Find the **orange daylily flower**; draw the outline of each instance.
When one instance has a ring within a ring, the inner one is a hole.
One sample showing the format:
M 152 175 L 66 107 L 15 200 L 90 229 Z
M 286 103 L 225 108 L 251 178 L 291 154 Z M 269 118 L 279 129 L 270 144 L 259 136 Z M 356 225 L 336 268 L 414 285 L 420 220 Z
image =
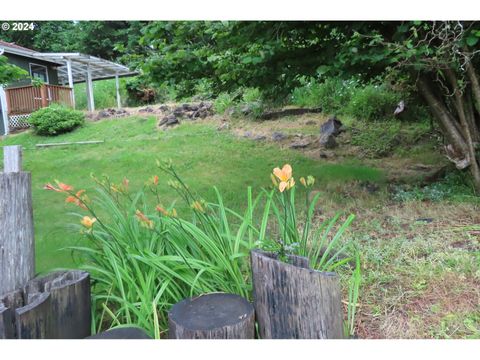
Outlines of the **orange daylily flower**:
M 157 205 L 156 208 L 156 210 L 166 216 L 170 215 L 169 214 L 168 211 L 164 209 L 161 205 Z
M 288 190 L 294 186 L 295 182 L 292 176 L 292 168 L 289 164 L 285 164 L 282 169 L 278 168 L 278 167 L 273 169 L 273 173 L 280 181 L 279 185 L 278 185 L 280 192 L 283 192 L 284 190 Z
M 46 190 L 50 190 L 54 191 L 61 192 L 61 190 L 56 188 L 57 187 L 55 187 L 50 183 L 48 183 L 44 185 L 43 189 Z
M 135 213 L 141 225 L 146 227 L 150 229 L 152 229 L 154 224 L 153 225 L 153 221 L 151 220 L 144 214 L 139 210 L 136 210 L 136 213 Z
M 87 228 L 89 228 L 89 229 L 93 227 L 93 224 L 98 220 L 95 218 L 91 218 L 88 216 L 84 216 L 82 220 L 81 219 L 81 224 Z
M 83 202 L 86 200 L 86 195 L 82 200 L 82 194 L 86 191 L 84 190 L 79 190 L 73 197 L 72 195 L 68 196 L 65 200 L 65 202 L 70 203 L 72 203 L 86 210 L 87 209 Z
M 57 184 L 60 190 L 65 191 L 63 192 L 67 192 L 73 190 L 73 187 L 69 185 L 59 182 L 57 182 Z

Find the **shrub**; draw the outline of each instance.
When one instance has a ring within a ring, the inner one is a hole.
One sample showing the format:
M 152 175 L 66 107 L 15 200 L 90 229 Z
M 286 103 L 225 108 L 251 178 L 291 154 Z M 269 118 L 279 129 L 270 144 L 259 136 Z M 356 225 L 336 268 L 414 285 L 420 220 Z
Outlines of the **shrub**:
M 83 112 L 75 110 L 58 105 L 52 105 L 50 106 L 36 111 L 29 117 L 29 122 L 33 127 L 35 132 L 40 135 L 46 135 L 53 136 L 72 131 L 77 127 L 83 125 L 85 120 L 85 116 Z
M 218 95 L 218 96 L 215 100 L 213 105 L 215 113 L 222 115 L 226 112 L 226 110 L 233 107 L 234 105 L 234 98 L 231 94 L 227 93 L 222 93 Z
M 301 80 L 302 86 L 295 88 L 292 93 L 291 99 L 293 104 L 302 107 L 318 107 L 322 108 L 323 112 L 332 114 L 334 113 L 341 114 L 347 106 L 351 98 L 353 93 L 356 89 L 357 83 L 355 80 L 342 80 L 338 78 L 327 78 L 322 82 L 312 79 L 307 80 L 303 79 Z
M 240 110 L 243 114 L 252 116 L 254 118 L 259 118 L 263 113 L 264 109 L 264 105 L 261 93 L 258 88 L 247 88 L 243 91 L 242 100 L 240 106 Z
M 364 87 L 356 89 L 352 96 L 350 101 L 346 109 L 346 114 L 350 115 L 358 119 L 370 121 L 379 121 L 393 118 L 393 113 L 398 103 L 403 97 L 401 93 L 394 92 L 380 85 L 368 85 Z

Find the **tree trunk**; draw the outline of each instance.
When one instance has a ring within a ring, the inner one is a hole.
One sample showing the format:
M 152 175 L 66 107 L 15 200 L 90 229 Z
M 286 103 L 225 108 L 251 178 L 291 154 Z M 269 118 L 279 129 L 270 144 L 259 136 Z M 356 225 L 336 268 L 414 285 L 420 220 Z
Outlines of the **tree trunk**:
M 169 338 L 174 339 L 254 339 L 255 317 L 254 307 L 245 299 L 237 295 L 221 293 L 212 293 L 184 300 L 174 305 L 168 315 L 169 321 Z
M 251 253 L 252 272 L 254 295 L 254 303 L 260 336 L 264 339 L 334 339 L 343 338 L 343 320 L 339 279 L 336 274 L 316 271 L 309 268 L 307 257 L 290 256 L 290 263 L 285 263 L 277 260 L 275 255 L 254 249 Z

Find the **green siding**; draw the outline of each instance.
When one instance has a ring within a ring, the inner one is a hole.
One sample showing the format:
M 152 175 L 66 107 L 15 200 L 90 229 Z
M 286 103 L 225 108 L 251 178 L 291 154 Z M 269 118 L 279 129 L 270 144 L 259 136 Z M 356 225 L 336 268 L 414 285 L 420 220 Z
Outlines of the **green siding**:
M 10 63 L 15 65 L 29 72 L 30 74 L 30 69 L 29 64 L 32 63 L 45 66 L 47 67 L 49 82 L 49 84 L 58 85 L 58 78 L 57 71 L 54 64 L 44 61 L 7 53 L 3 53 L 8 59 Z M 25 78 L 25 79 L 9 84 L 9 87 L 14 87 L 27 85 L 31 85 L 31 78 Z

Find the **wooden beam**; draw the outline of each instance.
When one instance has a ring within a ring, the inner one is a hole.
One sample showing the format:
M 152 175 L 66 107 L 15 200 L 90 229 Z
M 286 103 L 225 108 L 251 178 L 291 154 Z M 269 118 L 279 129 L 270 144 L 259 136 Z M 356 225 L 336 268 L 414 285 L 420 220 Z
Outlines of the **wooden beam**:
M 47 147 L 60 146 L 77 145 L 96 144 L 104 143 L 104 140 L 99 140 L 97 141 L 89 141 L 69 142 L 52 143 L 36 144 L 36 147 Z

